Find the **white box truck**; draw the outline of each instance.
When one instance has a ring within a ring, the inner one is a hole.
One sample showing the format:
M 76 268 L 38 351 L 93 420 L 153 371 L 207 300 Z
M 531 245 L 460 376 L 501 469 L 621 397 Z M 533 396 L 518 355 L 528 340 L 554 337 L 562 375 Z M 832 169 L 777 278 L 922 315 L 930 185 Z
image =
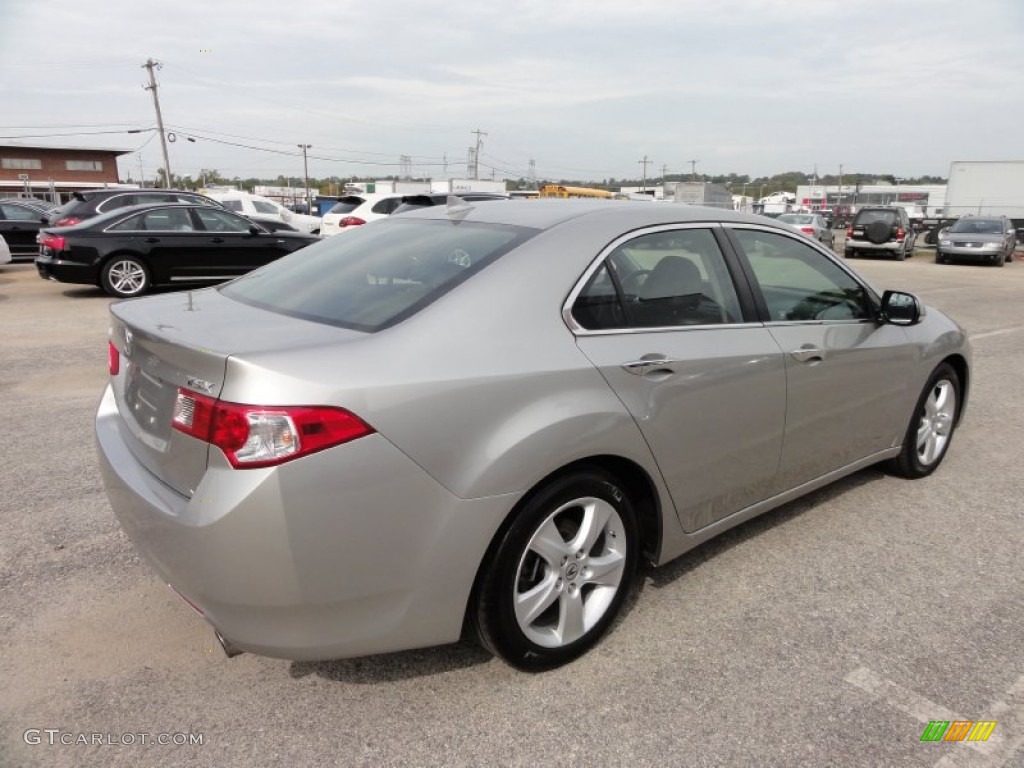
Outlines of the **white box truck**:
M 933 244 L 939 231 L 966 214 L 977 215 L 1005 216 L 1013 221 L 1018 233 L 1018 240 L 1024 235 L 1024 160 L 1014 161 L 955 161 L 951 163 L 942 216 L 938 220 L 929 219 L 925 223 L 931 230 L 925 238 L 926 244 Z
M 1011 219 L 1024 221 L 1024 160 L 1018 161 L 955 161 L 951 163 L 943 214 L 948 218 L 957 218 L 965 214 L 984 215 L 1001 215 Z

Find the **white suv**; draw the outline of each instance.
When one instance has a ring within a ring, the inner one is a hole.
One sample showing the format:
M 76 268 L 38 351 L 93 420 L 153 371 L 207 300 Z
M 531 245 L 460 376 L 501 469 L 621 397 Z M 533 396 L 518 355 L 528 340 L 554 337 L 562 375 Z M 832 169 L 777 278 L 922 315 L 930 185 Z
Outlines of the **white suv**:
M 405 193 L 361 193 L 342 197 L 323 217 L 320 234 L 324 236 L 335 235 L 352 227 L 389 216 L 402 203 Z
M 226 208 L 247 217 L 267 217 L 274 218 L 289 224 L 299 230 L 311 234 L 320 234 L 322 223 L 319 217 L 296 213 L 289 210 L 275 201 L 265 197 L 235 190 L 208 190 L 204 192 L 209 197 L 217 201 Z

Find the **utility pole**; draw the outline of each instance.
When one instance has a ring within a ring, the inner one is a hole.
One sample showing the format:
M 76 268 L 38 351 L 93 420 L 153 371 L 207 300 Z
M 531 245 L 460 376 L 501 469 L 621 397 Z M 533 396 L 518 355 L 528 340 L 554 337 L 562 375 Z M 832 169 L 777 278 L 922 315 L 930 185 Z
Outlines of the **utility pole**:
M 309 186 L 308 167 L 307 150 L 313 146 L 309 144 L 299 144 L 298 147 L 302 150 L 304 166 L 304 187 L 307 206 L 307 214 L 312 214 L 312 208 L 310 191 Z
M 151 91 L 155 108 L 157 123 L 157 127 L 160 137 L 164 162 L 165 178 L 165 184 L 166 188 L 172 188 L 171 174 L 169 162 L 169 158 L 162 116 L 157 92 L 158 86 L 155 79 L 154 68 L 162 68 L 162 64 L 150 58 L 142 67 L 148 70 L 150 85 L 143 88 Z
M 696 181 L 695 166 L 698 161 L 697 159 L 693 159 L 686 161 L 691 164 L 691 180 L 695 182 Z
M 487 133 L 482 131 L 479 128 L 470 132 L 476 135 L 476 145 L 474 155 L 473 179 L 479 179 L 479 161 L 480 151 L 482 144 L 482 137 L 488 135 Z
M 661 173 L 662 182 L 664 183 L 666 179 L 667 173 L 667 165 L 663 164 L 661 168 L 662 174 Z
M 641 191 L 645 193 L 646 187 L 646 178 L 647 166 L 653 162 L 648 159 L 648 156 L 645 154 L 642 159 L 637 162 L 642 165 L 643 170 L 642 175 L 642 186 Z

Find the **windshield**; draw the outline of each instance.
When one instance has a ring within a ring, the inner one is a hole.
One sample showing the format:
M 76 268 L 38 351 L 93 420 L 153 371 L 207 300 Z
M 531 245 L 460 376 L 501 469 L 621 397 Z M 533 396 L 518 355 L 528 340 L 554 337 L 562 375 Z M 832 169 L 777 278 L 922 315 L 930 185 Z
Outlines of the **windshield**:
M 963 234 L 1003 234 L 1002 221 L 990 219 L 960 219 L 951 227 L 951 232 Z
M 799 225 L 810 224 L 814 224 L 814 218 L 812 215 L 800 214 L 787 214 L 779 217 L 779 220 L 789 224 Z
M 520 227 L 441 220 L 390 220 L 360 227 L 344 237 L 330 238 L 221 287 L 223 295 L 261 308 L 304 319 L 373 333 L 407 318 L 533 235 L 537 231 Z

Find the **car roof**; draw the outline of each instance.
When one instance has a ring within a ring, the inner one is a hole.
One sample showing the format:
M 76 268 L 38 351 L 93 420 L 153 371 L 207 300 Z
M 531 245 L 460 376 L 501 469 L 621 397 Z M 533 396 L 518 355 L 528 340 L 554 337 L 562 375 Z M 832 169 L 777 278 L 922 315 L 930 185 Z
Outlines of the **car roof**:
M 85 228 L 103 224 L 122 217 L 126 217 L 142 211 L 172 208 L 181 208 L 211 210 L 236 216 L 241 218 L 245 218 L 234 212 L 219 207 L 215 208 L 201 203 L 185 202 L 155 202 L 131 205 L 117 208 L 86 219 L 80 223 L 72 226 Z M 52 225 L 51 228 L 57 228 Z
M 721 208 L 694 206 L 678 203 L 659 205 L 647 205 L 634 201 L 610 201 L 559 199 L 513 200 L 469 202 L 458 208 L 457 218 L 465 220 L 526 227 L 545 230 L 570 220 L 589 216 L 616 219 L 625 228 L 636 228 L 661 224 L 726 221 L 770 226 L 764 217 Z M 401 218 L 445 219 L 449 217 L 447 205 L 420 207 L 403 213 Z

